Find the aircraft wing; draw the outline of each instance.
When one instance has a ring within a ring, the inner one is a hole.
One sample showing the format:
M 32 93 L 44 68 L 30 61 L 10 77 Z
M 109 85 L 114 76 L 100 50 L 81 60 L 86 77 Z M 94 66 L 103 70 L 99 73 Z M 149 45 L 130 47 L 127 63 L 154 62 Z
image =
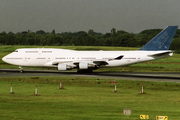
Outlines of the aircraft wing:
M 100 66 L 103 65 L 107 65 L 108 64 L 107 60 L 108 62 L 108 59 L 94 59 L 92 60 L 84 60 L 74 61 L 73 64 L 78 66 L 79 64 L 79 63 L 83 62 L 88 63 L 94 65 L 92 64 Z
M 107 63 L 108 60 L 94 60 L 93 63 L 99 66 L 104 65 L 108 65 L 108 61 Z
M 71 61 L 73 60 L 69 61 L 52 61 L 45 64 L 47 66 L 55 65 L 62 64 L 72 64 L 72 63 L 77 66 L 80 65 L 78 64 L 82 62 L 85 63 L 93 64 L 99 66 L 104 65 L 108 65 L 108 61 L 116 60 L 120 60 L 124 57 L 123 56 L 122 54 L 121 56 L 119 56 L 113 59 L 98 59 L 84 60 L 79 60 Z
M 73 62 L 73 64 L 77 65 L 81 62 L 93 63 L 94 64 L 98 66 L 104 65 L 108 65 L 108 61 L 116 60 L 120 60 L 125 56 L 122 55 L 120 56 L 119 56 L 113 59 L 97 59 L 85 60 L 81 60 Z
M 94 64 L 99 65 L 107 65 L 109 63 L 107 61 L 117 60 L 121 60 L 124 56 L 122 55 L 120 56 L 119 56 L 113 59 L 97 59 L 93 61 Z
M 61 64 L 66 63 L 66 64 L 74 61 L 49 61 L 51 62 L 47 62 L 45 65 L 45 66 L 49 66 Z

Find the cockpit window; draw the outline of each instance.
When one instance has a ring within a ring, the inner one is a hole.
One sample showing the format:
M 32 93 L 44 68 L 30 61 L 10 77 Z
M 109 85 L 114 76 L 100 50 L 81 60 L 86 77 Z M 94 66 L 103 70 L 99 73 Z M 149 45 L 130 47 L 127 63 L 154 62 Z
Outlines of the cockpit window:
M 15 52 L 18 52 L 18 50 L 15 50 Z

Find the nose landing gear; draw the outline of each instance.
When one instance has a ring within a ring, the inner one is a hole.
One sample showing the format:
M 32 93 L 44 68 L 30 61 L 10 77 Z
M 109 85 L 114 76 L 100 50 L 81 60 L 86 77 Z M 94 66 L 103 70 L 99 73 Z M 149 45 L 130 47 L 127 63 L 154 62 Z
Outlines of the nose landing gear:
M 19 67 L 20 69 L 19 68 L 20 73 L 23 73 L 23 69 L 20 65 Z

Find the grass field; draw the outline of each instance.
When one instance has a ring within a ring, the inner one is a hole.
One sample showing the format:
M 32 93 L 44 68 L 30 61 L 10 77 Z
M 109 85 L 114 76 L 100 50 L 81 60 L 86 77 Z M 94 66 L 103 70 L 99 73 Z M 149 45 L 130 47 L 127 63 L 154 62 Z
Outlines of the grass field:
M 162 59 L 157 60 L 143 63 L 140 63 L 128 66 L 111 68 L 102 68 L 94 71 L 120 71 L 127 72 L 125 71 L 140 72 L 180 72 L 180 62 L 179 57 L 180 59 L 180 54 L 173 53 L 175 54 L 173 56 L 168 58 Z M 95 46 L 38 46 L 38 48 L 59 48 L 77 50 L 137 50 L 140 48 L 126 47 L 113 47 Z M 1 58 L 6 55 L 10 53 L 19 48 L 37 48 L 37 46 L 0 46 L 0 57 Z M 15 66 L 4 63 L 0 58 L 0 64 L 0 68 L 7 68 L 18 69 L 18 66 Z M 56 68 L 36 68 L 22 67 L 25 69 L 51 69 L 56 70 Z
M 73 120 L 140 120 L 140 114 L 146 114 L 150 116 L 150 120 L 155 120 L 156 115 L 168 116 L 169 120 L 180 120 L 180 84 L 178 83 L 152 82 L 144 81 L 144 90 L 145 94 L 140 94 L 142 81 L 115 80 L 111 79 L 88 78 L 84 77 L 41 77 L 35 76 L 33 77 L 8 77 L 6 78 L 0 77 L 0 120 L 8 120 L 13 119 L 24 120 L 38 119 L 48 120 L 50 119 Z M 129 66 L 112 68 L 102 68 L 96 71 L 118 71 L 147 72 L 180 72 L 180 63 L 179 61 L 180 55 L 175 53 L 172 57 L 167 58 L 133 65 Z M 78 50 L 137 50 L 138 48 L 105 47 L 79 46 L 81 47 L 73 46 L 50 46 L 50 47 L 54 48 L 62 48 Z M 38 48 L 35 46 L 0 46 L 0 58 L 8 54 L 18 48 L 24 48 L 30 47 Z M 0 68 L 10 68 L 17 69 L 17 66 L 10 65 L 5 63 L 0 59 Z M 125 116 L 122 110 L 127 108 L 131 109 L 132 115 Z M 110 83 L 110 81 L 117 81 L 117 92 L 115 93 L 113 92 L 114 88 L 114 84 Z M 59 90 L 58 87 L 61 79 L 65 88 L 66 89 Z M 36 83 L 38 87 L 38 92 L 41 96 L 34 96 Z M 11 82 L 13 85 L 13 91 L 16 94 L 10 94 L 10 86 Z M 49 48 L 49 46 L 44 46 L 45 48 Z M 32 69 L 38 69 L 36 68 L 29 68 Z M 39 46 L 40 49 L 43 46 Z
M 144 81 L 144 90 L 145 94 L 140 94 L 142 81 L 116 80 L 117 84 L 117 92 L 115 93 L 113 92 L 114 88 L 114 84 L 110 83 L 110 81 L 115 81 L 112 79 L 104 79 L 92 78 L 78 77 L 74 78 L 68 77 L 20 77 L 14 78 L 8 77 L 10 78 L 0 78 L 0 85 L 1 83 L 0 92 L 0 120 L 19 119 L 23 119 L 28 120 L 35 119 L 40 120 L 38 119 L 48 120 L 52 119 L 71 120 L 97 120 L 101 119 L 110 120 L 139 120 L 140 113 L 141 114 L 149 115 L 150 120 L 155 120 L 156 115 L 168 116 L 169 120 L 176 120 L 180 119 L 180 83 L 175 83 L 153 82 Z M 123 109 L 127 108 L 131 109 L 132 114 L 127 116 L 123 114 Z M 60 79 L 62 81 L 65 89 L 58 89 Z M 39 96 L 34 96 L 35 88 L 36 83 L 37 84 Z M 10 86 L 11 82 L 13 85 L 13 91 L 16 94 L 10 94 Z

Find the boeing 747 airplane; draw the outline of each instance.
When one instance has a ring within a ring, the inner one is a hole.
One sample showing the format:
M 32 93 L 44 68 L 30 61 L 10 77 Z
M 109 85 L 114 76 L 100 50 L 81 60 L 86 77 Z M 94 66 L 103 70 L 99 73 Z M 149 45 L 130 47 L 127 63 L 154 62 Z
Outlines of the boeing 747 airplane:
M 68 50 L 64 49 L 44 48 L 28 48 L 18 49 L 2 58 L 3 61 L 10 64 L 16 65 L 20 67 L 20 71 L 23 72 L 22 66 L 34 67 L 57 67 L 58 70 L 70 70 L 75 68 L 79 71 L 91 71 L 103 67 L 113 67 L 129 65 L 142 62 L 154 60 L 169 57 L 173 55 L 173 51 L 169 50 L 168 50 L 172 40 L 175 34 L 178 27 L 179 26 L 168 26 L 156 36 L 140 49 L 136 51 L 84 51 Z

